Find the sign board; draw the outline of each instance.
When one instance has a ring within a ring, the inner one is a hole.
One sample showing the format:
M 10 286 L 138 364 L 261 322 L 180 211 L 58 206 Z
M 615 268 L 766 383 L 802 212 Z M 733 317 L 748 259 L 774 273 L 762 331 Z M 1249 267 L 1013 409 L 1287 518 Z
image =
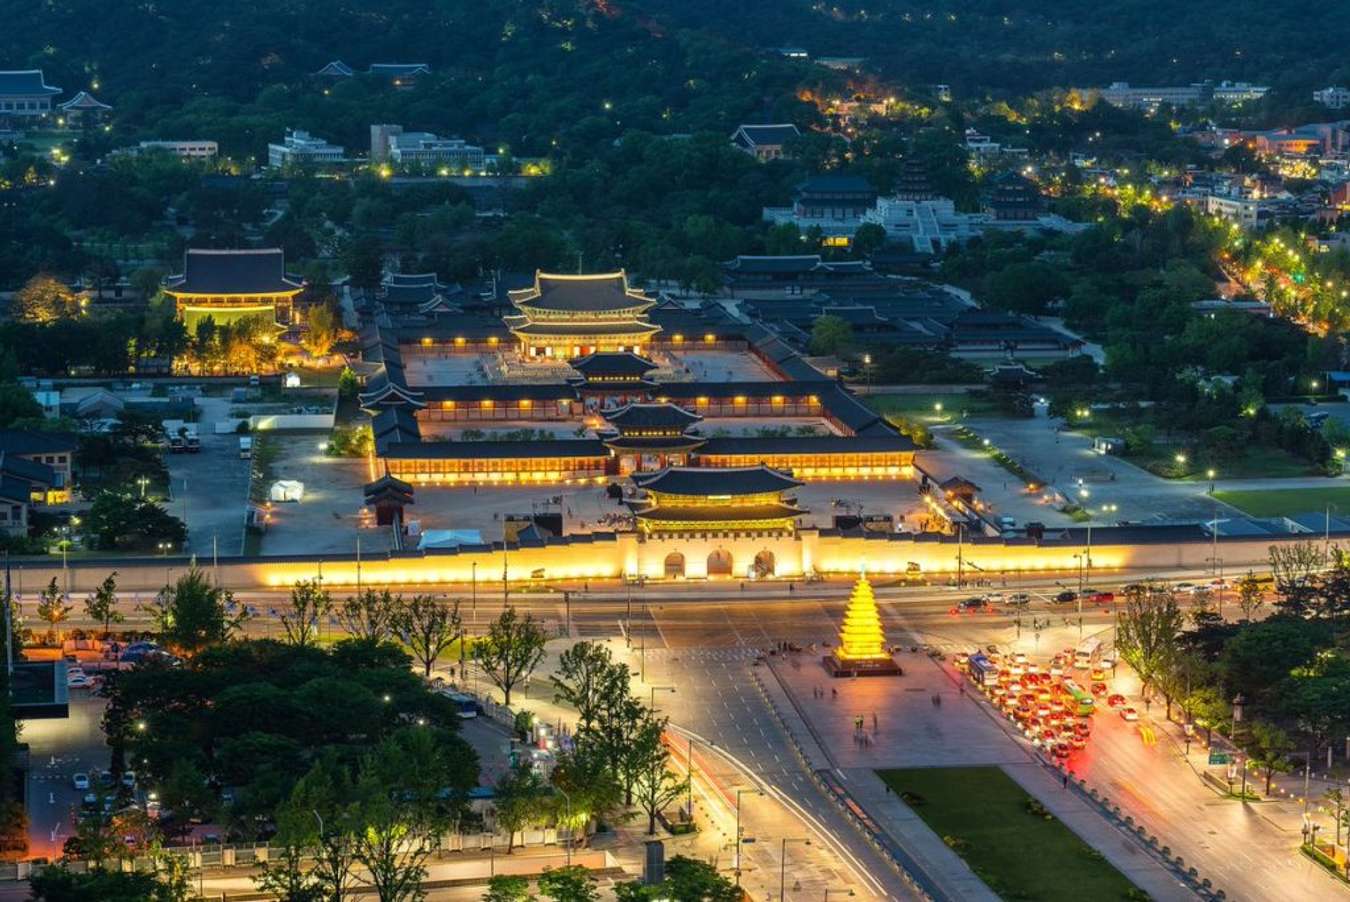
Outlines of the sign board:
M 1231 757 L 1229 753 L 1214 749 L 1210 749 L 1208 762 L 1210 766 L 1225 765 L 1231 763 Z

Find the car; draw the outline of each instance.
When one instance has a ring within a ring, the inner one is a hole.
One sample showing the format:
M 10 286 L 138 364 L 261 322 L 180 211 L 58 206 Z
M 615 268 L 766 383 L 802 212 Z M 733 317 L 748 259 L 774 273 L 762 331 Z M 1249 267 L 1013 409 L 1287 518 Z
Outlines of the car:
M 1053 677 L 1058 677 L 1064 675 L 1064 663 L 1057 659 L 1052 661 L 1049 667 L 1049 674 Z
M 1051 713 L 1051 709 L 1048 703 L 1039 703 L 1036 708 L 1036 712 L 1037 716 L 1043 719 L 1049 717 Z
M 958 603 L 956 611 L 961 613 L 976 612 L 987 610 L 989 603 L 983 596 L 974 596 L 965 599 Z
M 956 654 L 953 660 L 954 666 L 959 670 L 968 670 L 970 654 L 963 652 Z
M 1004 600 L 1004 604 L 1014 607 L 1025 607 L 1029 605 L 1031 601 L 1031 596 L 1027 593 L 1013 593 Z
M 1047 726 L 1040 730 L 1039 737 L 1041 740 L 1047 743 L 1051 743 L 1055 741 L 1057 737 L 1057 731 L 1054 729 Z
M 1118 694 L 1113 694 L 1108 697 L 1107 702 L 1108 706 L 1112 708 L 1118 708 L 1124 706 L 1126 702 L 1125 696 Z
M 1104 681 L 1107 677 L 1105 671 L 1099 668 L 1093 668 L 1090 673 L 1090 678 L 1094 681 Z
M 90 789 L 90 779 L 88 774 L 83 772 L 77 772 L 72 777 L 72 787 L 77 790 L 86 791 Z
M 1104 682 L 1093 682 L 1089 691 L 1095 696 L 1102 696 L 1107 694 L 1108 688 Z
M 1070 603 L 1076 601 L 1078 598 L 1078 593 L 1072 590 L 1064 590 L 1055 595 L 1055 601 L 1058 603 Z
M 1067 758 L 1069 755 L 1071 750 L 1069 744 L 1065 742 L 1056 742 L 1051 749 L 1053 756 L 1057 758 Z
M 1186 593 L 1193 592 L 1198 588 L 1195 583 L 1187 582 L 1179 582 L 1174 585 L 1173 590 L 1178 593 Z
M 86 810 L 93 811 L 98 807 L 98 795 L 93 792 L 87 792 L 82 798 L 81 807 Z
M 1093 593 L 1090 597 L 1091 602 L 1097 604 L 1108 604 L 1114 602 L 1115 598 L 1114 593 L 1107 591 L 1099 591 Z
M 986 592 L 983 599 L 991 604 L 1004 604 L 1009 598 L 1001 592 Z
M 95 684 L 93 680 L 83 673 L 78 673 L 74 674 L 68 674 L 67 681 L 67 687 L 73 689 L 88 689 L 93 688 Z
M 99 773 L 99 781 L 100 785 L 106 788 L 112 788 L 116 783 L 116 779 L 110 770 L 105 770 Z
M 121 782 L 122 786 L 131 789 L 135 789 L 137 778 L 136 772 L 128 770 L 122 774 Z
M 1128 722 L 1133 722 L 1139 720 L 1138 712 L 1132 707 L 1127 706 L 1120 708 L 1119 712 L 1122 719 Z
M 1072 748 L 1078 750 L 1084 749 L 1086 747 L 1087 741 L 1086 737 L 1075 733 L 1075 734 L 1068 739 L 1069 743 Z

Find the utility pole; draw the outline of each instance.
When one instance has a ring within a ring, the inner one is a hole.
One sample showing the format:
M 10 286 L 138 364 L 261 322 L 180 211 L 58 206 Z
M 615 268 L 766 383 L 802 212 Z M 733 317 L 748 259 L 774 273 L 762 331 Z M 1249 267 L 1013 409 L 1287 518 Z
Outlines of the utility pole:
M 957 562 L 958 566 L 957 583 L 957 588 L 960 589 L 963 585 L 963 546 L 964 524 L 957 523 L 958 533 L 958 551 Z

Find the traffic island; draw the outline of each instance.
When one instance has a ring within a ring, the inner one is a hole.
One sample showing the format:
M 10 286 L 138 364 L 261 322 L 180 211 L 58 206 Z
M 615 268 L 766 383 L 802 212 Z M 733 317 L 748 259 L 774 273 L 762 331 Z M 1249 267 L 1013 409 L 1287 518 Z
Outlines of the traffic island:
M 853 589 L 840 627 L 838 648 L 821 660 L 829 675 L 836 678 L 872 676 L 901 676 L 903 672 L 888 650 L 873 590 L 865 575 L 860 576 Z

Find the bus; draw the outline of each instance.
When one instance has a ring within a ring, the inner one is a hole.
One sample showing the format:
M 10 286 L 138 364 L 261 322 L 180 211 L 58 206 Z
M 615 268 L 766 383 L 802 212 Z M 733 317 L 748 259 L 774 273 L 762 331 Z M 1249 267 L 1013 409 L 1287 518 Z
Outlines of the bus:
M 997 681 L 998 666 L 992 662 L 984 654 L 975 654 L 969 658 L 969 675 L 977 684 L 993 686 Z
M 1071 699 L 1071 706 L 1077 716 L 1091 716 L 1095 710 L 1095 703 L 1091 694 L 1083 689 L 1072 680 L 1065 680 L 1063 684 L 1064 689 Z
M 1074 667 L 1080 670 L 1090 669 L 1094 664 L 1101 648 L 1102 643 L 1099 638 L 1093 637 L 1084 640 L 1080 643 L 1075 652 Z

